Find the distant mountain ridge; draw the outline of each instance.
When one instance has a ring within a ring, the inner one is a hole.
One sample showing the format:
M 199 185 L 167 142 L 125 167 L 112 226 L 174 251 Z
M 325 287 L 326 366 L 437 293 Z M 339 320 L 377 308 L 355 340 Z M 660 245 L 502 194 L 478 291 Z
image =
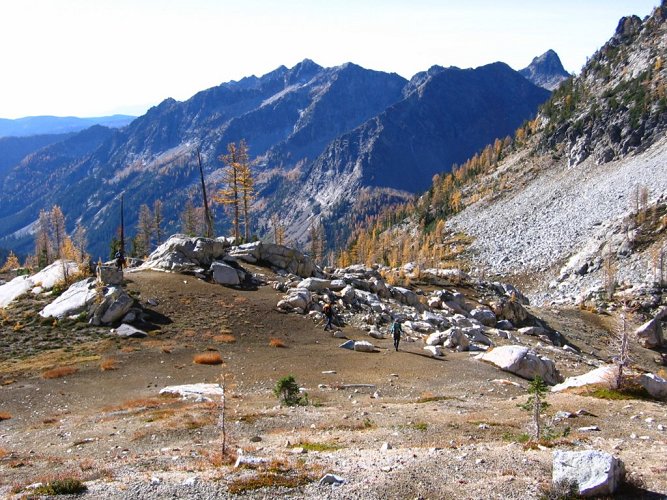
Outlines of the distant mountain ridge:
M 556 89 L 563 81 L 568 79 L 571 75 L 563 67 L 559 57 L 556 52 L 551 49 L 541 55 L 534 58 L 529 66 L 518 71 L 534 84 L 552 91 Z
M 34 116 L 12 119 L 0 118 L 0 137 L 24 137 L 36 135 L 59 134 L 77 132 L 94 125 L 100 125 L 112 128 L 117 128 L 125 126 L 131 122 L 135 117 L 133 116 L 116 114 L 111 116 L 83 118 L 75 117 L 38 116 Z
M 502 62 L 470 70 L 436 67 L 408 81 L 398 75 L 368 70 L 351 63 L 326 69 L 307 59 L 291 68 L 281 67 L 260 77 L 253 76 L 202 91 L 182 103 L 169 98 L 120 130 L 97 126 L 31 153 L 6 173 L 0 192 L 0 244 L 30 251 L 32 243 L 23 235 L 42 209 L 57 203 L 63 208 L 70 228 L 80 219 L 89 230 L 90 249 L 94 256 L 105 256 L 119 223 L 118 198 L 124 195 L 128 233 L 132 234 L 140 204 L 163 200 L 166 232 L 178 232 L 180 212 L 189 197 L 200 203 L 196 150 L 201 152 L 207 177 L 213 188 L 220 175 L 221 164 L 217 159 L 231 142 L 246 139 L 255 167 L 257 194 L 254 228 L 261 235 L 270 231 L 270 217 L 276 213 L 287 227 L 289 240 L 304 243 L 310 223 L 324 222 L 329 242 L 344 240 L 354 219 L 393 200 L 405 200 L 427 185 L 433 174 L 448 169 L 453 162 L 462 161 L 492 139 L 512 132 L 522 122 L 533 115 L 550 93 L 532 84 Z M 227 221 L 219 209 L 217 219 Z

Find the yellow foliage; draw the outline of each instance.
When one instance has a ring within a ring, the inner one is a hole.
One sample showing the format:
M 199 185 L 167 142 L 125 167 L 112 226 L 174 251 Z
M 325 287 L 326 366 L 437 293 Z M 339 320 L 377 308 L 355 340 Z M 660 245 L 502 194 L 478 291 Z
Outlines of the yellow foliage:
M 11 250 L 4 265 L 0 268 L 0 272 L 7 272 L 15 270 L 21 267 L 18 259 L 14 253 Z

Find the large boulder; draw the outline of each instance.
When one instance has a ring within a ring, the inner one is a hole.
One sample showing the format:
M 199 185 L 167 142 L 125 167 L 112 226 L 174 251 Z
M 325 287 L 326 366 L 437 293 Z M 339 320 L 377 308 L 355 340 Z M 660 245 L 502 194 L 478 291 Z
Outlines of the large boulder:
M 160 390 L 159 395 L 175 395 L 185 399 L 193 400 L 196 402 L 210 402 L 214 400 L 220 400 L 224 395 L 224 389 L 218 384 L 200 383 L 175 386 L 168 386 Z
M 109 324 L 116 323 L 123 319 L 133 306 L 134 301 L 121 287 L 111 286 L 105 288 L 105 292 L 100 302 L 93 304 L 90 310 L 90 323 L 96 326 L 103 324 Z
M 303 288 L 308 290 L 312 292 L 321 292 L 327 289 L 331 286 L 331 281 L 326 279 L 316 278 L 311 277 L 303 280 L 296 286 L 299 288 Z
M 354 350 L 360 352 L 374 352 L 375 348 L 373 344 L 367 341 L 355 341 L 354 346 Z
M 554 385 L 551 389 L 552 392 L 559 392 L 570 388 L 581 387 L 589 385 L 599 385 L 609 387 L 613 387 L 615 384 L 615 373 L 618 369 L 613 365 L 606 365 L 581 375 L 567 378 L 561 383 Z
M 651 373 L 642 374 L 637 378 L 637 382 L 654 398 L 663 400 L 667 400 L 667 380 L 666 380 L 659 376 Z
M 101 283 L 105 285 L 121 285 L 123 282 L 123 271 L 115 265 L 98 265 L 96 270 L 97 280 Z
M 529 318 L 529 314 L 519 300 L 510 299 L 503 297 L 499 301 L 491 303 L 490 305 L 497 318 L 509 321 L 516 326 L 520 325 Z
M 96 282 L 95 278 L 89 278 L 73 284 L 61 295 L 39 312 L 39 315 L 43 317 L 52 317 L 60 319 L 75 316 L 88 311 L 90 305 L 94 303 L 97 294 L 96 289 Z
M 552 385 L 559 383 L 562 379 L 562 377 L 556 368 L 553 361 L 539 356 L 535 353 L 531 351 L 527 347 L 515 345 L 495 347 L 478 357 L 483 361 L 493 364 L 503 370 L 517 375 L 528 380 L 532 380 L 539 375 L 547 384 Z
M 659 348 L 663 343 L 663 333 L 660 319 L 654 318 L 641 326 L 634 332 L 640 344 L 643 347 L 650 349 Z
M 390 290 L 392 298 L 397 301 L 403 304 L 414 307 L 419 303 L 418 297 L 416 293 L 412 291 L 402 287 L 391 287 Z
M 65 282 L 65 274 L 66 272 L 69 278 L 79 271 L 78 265 L 72 261 L 67 261 L 57 260 L 37 273 L 31 276 L 31 279 L 35 286 L 39 286 L 44 290 L 51 290 L 57 283 Z
M 212 277 L 215 282 L 222 285 L 228 285 L 232 286 L 239 285 L 241 281 L 239 277 L 239 274 L 235 268 L 224 262 L 216 261 L 211 264 Z
M 623 462 L 609 454 L 598 450 L 576 451 L 564 451 L 558 450 L 553 452 L 553 465 L 552 480 L 555 485 L 559 483 L 576 483 L 580 495 L 586 497 L 613 495 L 622 482 L 625 474 L 625 470 Z
M 223 258 L 231 244 L 224 238 L 215 239 L 199 237 L 191 237 L 181 234 L 177 234 L 172 236 L 152 253 L 141 267 L 145 268 L 181 272 L 203 267 L 208 268 L 215 260 Z
M 311 258 L 297 250 L 281 245 L 259 242 L 259 241 L 233 248 L 229 254 L 240 260 L 253 263 L 257 262 L 266 263 L 277 269 L 287 271 L 303 278 L 320 275 L 319 269 L 315 265 Z
M 4 308 L 20 296 L 31 290 L 34 286 L 33 281 L 27 276 L 18 276 L 0 287 L 0 308 Z
M 127 324 L 121 324 L 118 328 L 112 329 L 110 333 L 116 336 L 123 338 L 144 338 L 149 335 L 144 331 Z
M 278 302 L 277 307 L 282 310 L 296 310 L 302 313 L 308 310 L 309 305 L 312 303 L 312 296 L 309 290 L 297 288 L 289 291 L 289 293 Z
M 452 349 L 455 349 L 460 352 L 468 351 L 470 347 L 470 342 L 468 337 L 464 333 L 462 329 L 457 327 L 453 327 L 445 332 L 446 338 L 443 344 L 444 347 Z
M 482 308 L 475 308 L 470 313 L 471 318 L 475 319 L 480 323 L 485 326 L 493 327 L 497 322 L 497 318 L 495 314 L 491 310 Z
M 20 296 L 35 288 L 39 289 L 40 291 L 51 290 L 57 283 L 64 282 L 64 277 L 65 271 L 70 278 L 79 271 L 78 266 L 74 261 L 64 261 L 58 260 L 31 276 L 19 276 L 8 282 L 0 286 L 0 308 L 4 308 L 13 301 Z

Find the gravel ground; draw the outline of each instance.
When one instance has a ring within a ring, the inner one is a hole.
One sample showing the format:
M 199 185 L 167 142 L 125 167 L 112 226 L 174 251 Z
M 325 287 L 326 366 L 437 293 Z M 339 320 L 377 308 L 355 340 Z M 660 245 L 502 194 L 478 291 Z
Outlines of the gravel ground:
M 667 138 L 658 142 L 642 154 L 598 166 L 590 159 L 575 167 L 566 167 L 563 161 L 542 169 L 538 176 L 521 189 L 516 189 L 502 199 L 489 204 L 481 200 L 448 221 L 449 228 L 467 233 L 475 238 L 470 249 L 491 272 L 505 275 L 534 272 L 553 273 L 553 269 L 562 266 L 571 255 L 581 250 L 592 240 L 604 237 L 610 226 L 629 213 L 633 190 L 639 185 L 648 186 L 651 203 L 667 193 Z M 620 276 L 636 283 L 645 281 L 649 262 L 630 260 L 625 267 L 619 266 Z M 543 289 L 529 297 L 537 304 L 563 297 L 563 293 L 545 288 L 550 280 L 543 280 Z M 567 292 L 574 295 L 601 282 L 599 276 L 593 275 L 572 286 Z

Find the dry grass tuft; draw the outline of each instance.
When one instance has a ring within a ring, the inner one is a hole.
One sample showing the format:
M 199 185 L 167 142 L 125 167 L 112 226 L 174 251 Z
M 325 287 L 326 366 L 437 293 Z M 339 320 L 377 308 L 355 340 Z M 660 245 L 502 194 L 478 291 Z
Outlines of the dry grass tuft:
M 12 418 L 11 414 L 10 414 L 6 412 L 0 412 L 0 421 L 8 420 Z
M 257 475 L 233 480 L 228 483 L 228 491 L 233 495 L 262 488 L 294 488 L 305 485 L 316 480 L 313 476 L 307 474 L 301 473 L 290 475 L 286 475 L 269 472 L 262 472 Z
M 105 371 L 116 370 L 118 367 L 118 363 L 116 359 L 114 358 L 106 358 L 101 361 L 100 366 L 101 371 Z
M 223 363 L 222 357 L 221 357 L 220 353 L 216 352 L 208 352 L 195 355 L 193 361 L 195 364 L 214 365 L 218 365 Z
M 236 342 L 236 337 L 232 334 L 224 333 L 226 334 L 221 334 L 213 337 L 213 341 L 224 344 L 231 344 Z
M 10 455 L 10 452 L 7 450 L 3 448 L 0 448 L 0 459 L 2 459 Z
M 42 378 L 47 379 L 52 379 L 61 378 L 75 373 L 79 370 L 73 367 L 69 367 L 59 367 L 48 370 L 42 373 Z
M 287 347 L 284 341 L 280 339 L 276 338 L 272 338 L 269 340 L 269 344 L 271 347 L 278 348 L 285 348 Z
M 140 348 L 132 346 L 125 346 L 120 349 L 120 351 L 123 353 L 130 353 L 135 352 L 140 350 Z
M 237 454 L 233 451 L 228 451 L 224 456 L 221 450 L 212 450 L 214 451 L 203 450 L 202 455 L 205 459 L 207 463 L 215 467 L 220 467 L 228 465 L 233 465 L 237 458 Z

